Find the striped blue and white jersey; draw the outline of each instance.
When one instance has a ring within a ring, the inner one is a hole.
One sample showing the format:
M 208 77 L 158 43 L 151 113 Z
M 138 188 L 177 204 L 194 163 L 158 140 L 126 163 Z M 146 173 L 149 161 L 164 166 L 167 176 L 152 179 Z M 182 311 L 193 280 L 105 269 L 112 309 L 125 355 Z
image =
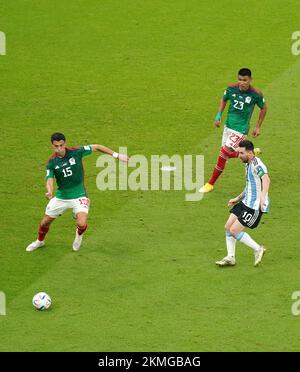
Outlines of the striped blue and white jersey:
M 259 158 L 253 157 L 251 161 L 246 164 L 246 181 L 245 196 L 242 201 L 246 206 L 255 210 L 260 210 L 260 199 L 262 188 L 262 182 L 261 178 L 263 175 L 268 173 L 267 167 L 264 164 Z M 265 207 L 261 212 L 268 212 L 270 207 L 270 203 L 269 198 L 267 193 L 266 198 L 266 203 Z

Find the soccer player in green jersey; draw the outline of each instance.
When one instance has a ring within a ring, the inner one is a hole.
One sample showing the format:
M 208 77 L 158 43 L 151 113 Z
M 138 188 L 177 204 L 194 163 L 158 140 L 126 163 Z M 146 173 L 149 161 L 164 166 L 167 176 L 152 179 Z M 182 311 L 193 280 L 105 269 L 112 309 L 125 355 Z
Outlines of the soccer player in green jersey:
M 247 68 L 241 68 L 238 73 L 238 82 L 227 87 L 221 100 L 219 108 L 215 120 L 215 126 L 220 127 L 222 114 L 228 101 L 230 102 L 223 133 L 221 150 L 215 168 L 209 181 L 204 186 L 200 188 L 199 192 L 206 193 L 212 191 L 215 183 L 225 168 L 226 162 L 229 158 L 238 158 L 238 153 L 237 149 L 241 141 L 245 140 L 249 130 L 251 117 L 256 104 L 260 109 L 259 117 L 251 136 L 256 137 L 260 135 L 261 127 L 267 111 L 267 107 L 262 93 L 256 89 L 251 85 L 251 71 Z M 261 151 L 255 148 L 255 154 L 258 155 Z
M 127 155 L 117 153 L 106 147 L 98 144 L 68 148 L 66 146 L 66 140 L 64 134 L 60 133 L 54 133 L 51 137 L 51 143 L 54 153 L 49 159 L 47 163 L 46 186 L 47 191 L 45 195 L 49 202 L 46 208 L 45 214 L 40 224 L 38 235 L 38 239 L 27 246 L 26 251 L 30 252 L 45 245 L 45 237 L 52 222 L 67 210 L 72 209 L 77 223 L 75 239 L 73 243 L 73 250 L 78 251 L 81 245 L 83 234 L 87 228 L 87 219 L 89 208 L 89 201 L 84 184 L 84 174 L 82 158 L 96 151 L 99 151 L 113 156 L 126 163 L 129 159 Z M 53 181 L 55 177 L 57 185 L 56 195 L 53 197 Z

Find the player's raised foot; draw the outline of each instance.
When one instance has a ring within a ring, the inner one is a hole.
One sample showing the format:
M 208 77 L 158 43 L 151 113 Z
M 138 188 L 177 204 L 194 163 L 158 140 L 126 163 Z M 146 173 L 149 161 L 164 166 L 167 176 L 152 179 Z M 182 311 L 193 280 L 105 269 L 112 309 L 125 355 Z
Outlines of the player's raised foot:
M 261 246 L 259 250 L 256 252 L 255 253 L 255 259 L 254 266 L 257 267 L 260 263 L 261 262 L 263 257 L 266 250 L 264 246 Z
M 262 150 L 259 148 L 254 148 L 254 151 L 253 151 L 256 157 L 257 156 L 258 156 L 262 154 Z
M 83 236 L 82 234 L 80 235 L 79 236 L 78 231 L 76 228 L 76 234 L 73 244 L 73 251 L 79 251 L 82 241 Z
M 214 262 L 220 267 L 229 266 L 234 266 L 236 264 L 235 259 L 236 258 L 227 256 L 222 259 L 222 260 Z
M 199 192 L 202 193 L 207 193 L 213 190 L 214 188 L 214 186 L 208 183 L 207 183 L 199 189 Z
M 33 242 L 26 247 L 26 251 L 28 252 L 31 252 L 45 245 L 45 243 L 46 242 L 37 240 Z

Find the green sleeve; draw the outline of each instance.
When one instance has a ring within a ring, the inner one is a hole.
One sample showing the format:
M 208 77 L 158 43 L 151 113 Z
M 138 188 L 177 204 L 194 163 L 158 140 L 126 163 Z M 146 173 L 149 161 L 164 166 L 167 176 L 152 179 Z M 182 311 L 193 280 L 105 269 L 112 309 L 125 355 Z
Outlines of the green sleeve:
M 53 178 L 54 178 L 54 175 L 53 168 L 51 160 L 50 160 L 47 165 L 46 174 L 46 179 Z
M 223 100 L 226 101 L 230 98 L 229 92 L 229 88 L 227 88 L 224 92 L 223 96 Z
M 91 154 L 92 153 L 92 149 L 91 145 L 84 145 L 86 146 L 82 146 L 80 150 L 81 150 L 82 157 L 84 157 Z
M 265 103 L 265 99 L 264 99 L 263 95 L 258 95 L 256 102 L 256 103 L 260 109 L 262 109 Z
M 74 150 L 79 157 L 82 158 L 86 156 L 91 154 L 92 153 L 92 149 L 91 145 L 84 145 L 79 147 Z

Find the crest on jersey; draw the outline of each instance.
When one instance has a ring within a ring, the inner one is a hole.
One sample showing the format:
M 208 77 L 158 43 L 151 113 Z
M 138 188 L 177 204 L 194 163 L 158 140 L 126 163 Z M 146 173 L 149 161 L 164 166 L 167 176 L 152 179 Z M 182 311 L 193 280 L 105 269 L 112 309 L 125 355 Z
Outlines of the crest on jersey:
M 73 157 L 69 159 L 70 166 L 71 165 L 77 164 L 76 163 L 76 162 L 74 158 Z
M 245 102 L 249 104 L 251 101 L 251 97 L 247 96 L 249 97 L 246 97 Z

